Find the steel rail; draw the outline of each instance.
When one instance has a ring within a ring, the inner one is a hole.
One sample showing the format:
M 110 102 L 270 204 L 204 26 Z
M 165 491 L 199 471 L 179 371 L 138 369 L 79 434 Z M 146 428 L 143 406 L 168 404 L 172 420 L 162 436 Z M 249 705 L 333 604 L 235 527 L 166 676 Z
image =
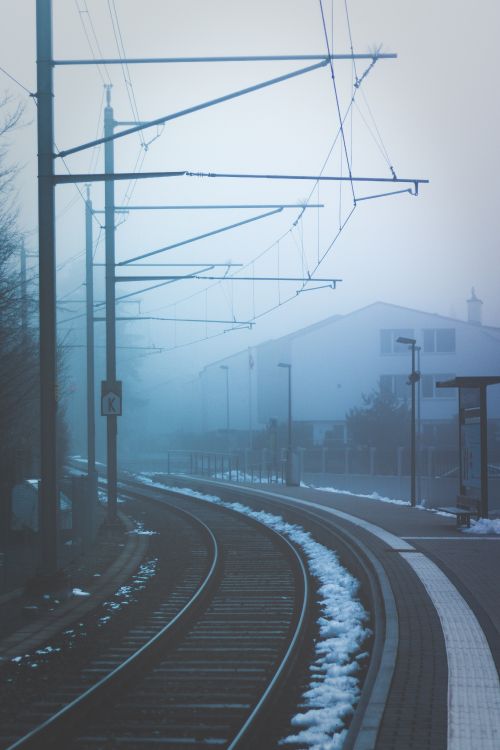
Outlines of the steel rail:
M 286 537 L 255 518 L 243 516 L 245 520 L 264 529 L 267 533 L 280 539 L 291 558 L 295 560 L 300 573 L 303 592 L 300 610 L 295 626 L 294 631 L 287 648 L 269 683 L 256 704 L 236 735 L 227 747 L 227 750 L 241 750 L 246 744 L 253 732 L 258 731 L 257 723 L 271 702 L 289 670 L 300 645 L 300 641 L 305 629 L 310 596 L 309 577 L 302 558 L 298 551 Z M 156 487 L 162 494 L 171 495 L 178 497 L 179 493 Z M 226 511 L 242 516 L 239 512 L 225 507 Z M 144 485 L 136 481 L 129 482 L 139 485 L 144 489 Z M 193 500 L 197 501 L 197 497 L 189 497 Z M 186 495 L 180 495 L 185 499 Z M 203 499 L 198 501 L 204 503 Z
M 227 750 L 236 750 L 247 742 L 248 735 L 255 731 L 255 727 L 262 713 L 267 707 L 282 683 L 298 650 L 305 626 L 309 599 L 309 578 L 302 558 L 289 540 L 277 532 L 273 532 L 280 536 L 290 551 L 290 555 L 295 556 L 301 573 L 304 590 L 303 591 L 302 604 L 298 620 L 295 627 L 294 632 L 287 649 L 269 684 L 236 736 L 228 746 Z
M 336 544 L 345 548 L 362 569 L 370 589 L 370 613 L 373 619 L 374 638 L 367 673 L 362 686 L 360 697 L 356 705 L 342 746 L 343 750 L 368 750 L 372 745 L 374 732 L 380 723 L 395 665 L 398 637 L 398 618 L 394 594 L 388 577 L 382 565 L 373 552 L 360 539 L 343 527 L 341 528 L 330 519 L 311 509 L 293 507 L 284 500 L 280 501 L 273 497 L 270 501 L 271 507 L 280 506 L 298 517 L 306 516 L 336 540 Z
M 170 509 L 188 517 L 204 530 L 211 542 L 212 558 L 209 569 L 197 591 L 177 614 L 149 640 L 111 672 L 28 733 L 11 744 L 5 750 L 38 750 L 42 747 L 54 746 L 78 736 L 78 727 L 85 718 L 90 717 L 97 706 L 101 704 L 110 691 L 115 692 L 128 683 L 133 675 L 145 661 L 151 666 L 159 648 L 172 636 L 177 639 L 179 625 L 184 625 L 196 605 L 202 603 L 202 597 L 213 589 L 222 574 L 222 555 L 216 538 L 207 524 L 193 513 L 169 502 Z M 227 750 L 244 750 L 262 728 L 263 717 L 277 695 L 292 667 L 306 629 L 310 590 L 308 574 L 301 555 L 287 538 L 257 519 L 247 517 L 231 509 L 217 507 L 219 511 L 239 518 L 265 535 L 284 553 L 283 560 L 287 560 L 293 574 L 295 595 L 290 630 L 284 636 L 273 660 L 272 673 L 255 699 L 255 703 L 246 717 L 241 717 L 242 725 L 233 729 L 236 733 L 232 739 L 228 739 Z M 186 501 L 185 495 L 155 487 L 150 487 L 136 480 L 120 480 L 120 487 L 124 494 L 142 498 L 157 503 L 166 495 Z M 207 503 L 194 497 L 188 499 L 209 508 Z
M 213 533 L 207 525 L 187 511 L 180 509 L 176 509 L 201 526 L 211 542 L 212 561 L 207 574 L 195 593 L 179 612 L 152 638 L 117 667 L 75 699 L 54 714 L 48 719 L 6 748 L 6 750 L 38 750 L 42 747 L 41 743 L 53 740 L 64 732 L 65 728 L 70 721 L 80 721 L 92 708 L 95 702 L 108 691 L 115 688 L 126 679 L 137 667 L 140 662 L 167 639 L 185 618 L 189 616 L 195 606 L 199 604 L 220 571 L 221 561 L 221 553 L 216 539 Z
M 296 517 L 306 517 L 336 539 L 338 544 L 344 547 L 360 567 L 366 577 L 370 594 L 370 610 L 373 620 L 374 639 L 367 673 L 361 689 L 360 697 L 354 711 L 343 745 L 344 750 L 371 750 L 380 725 L 395 667 L 399 637 L 398 615 L 393 590 L 388 576 L 382 564 L 371 549 L 353 533 L 335 523 L 330 519 L 316 510 L 287 502 L 288 498 L 263 490 L 204 478 L 183 476 L 182 481 L 188 481 L 213 493 L 214 485 L 221 491 L 221 496 L 233 501 L 235 494 L 240 500 L 242 495 L 252 501 L 267 502 L 271 510 L 277 506 L 289 512 Z

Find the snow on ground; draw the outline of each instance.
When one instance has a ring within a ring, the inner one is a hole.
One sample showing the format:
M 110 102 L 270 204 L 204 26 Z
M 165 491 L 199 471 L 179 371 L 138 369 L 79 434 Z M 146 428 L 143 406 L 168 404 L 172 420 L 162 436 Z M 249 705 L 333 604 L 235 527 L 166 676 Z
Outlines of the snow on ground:
M 132 535 L 142 535 L 147 536 L 158 535 L 159 532 L 151 530 L 146 530 L 144 527 L 144 523 L 138 521 L 134 521 L 135 525 L 133 530 L 127 532 L 127 534 Z
M 226 507 L 256 519 L 286 536 L 303 550 L 307 559 L 309 569 L 319 582 L 318 592 L 321 615 L 318 621 L 320 636 L 316 644 L 316 659 L 310 668 L 311 674 L 308 688 L 303 695 L 302 711 L 293 717 L 292 724 L 296 731 L 280 741 L 284 745 L 295 745 L 312 750 L 335 750 L 342 746 L 346 733 L 345 722 L 352 714 L 359 697 L 359 685 L 358 674 L 361 662 L 369 656 L 366 652 L 361 653 L 362 645 L 371 632 L 364 626 L 369 616 L 357 598 L 358 581 L 341 566 L 335 553 L 314 540 L 310 534 L 297 525 L 288 523 L 282 518 L 264 511 L 255 511 L 240 503 L 227 503 L 216 496 L 203 494 L 191 489 L 174 487 L 154 482 L 148 476 L 140 475 L 138 479 L 146 483 Z
M 307 484 L 301 483 L 301 486 L 306 487 L 320 491 L 348 495 L 354 497 L 369 499 L 391 504 L 410 507 L 411 503 L 408 501 L 381 496 L 378 492 L 374 492 L 370 494 L 355 493 L 347 490 L 330 487 L 317 487 L 311 484 Z M 426 499 L 422 499 L 420 503 L 416 507 L 416 509 L 433 513 L 434 514 L 449 517 L 453 517 L 453 514 L 448 513 L 432 508 L 426 508 Z
M 472 520 L 470 528 L 462 528 L 463 533 L 486 535 L 495 534 L 500 534 L 500 519 L 492 519 L 482 518 L 476 521 Z
M 78 587 L 72 589 L 72 592 L 74 596 L 79 596 L 83 597 L 90 596 L 90 593 L 85 591 L 80 588 L 76 588 Z
M 355 497 L 359 497 L 369 499 L 376 500 L 380 502 L 388 503 L 396 505 L 410 506 L 410 502 L 408 501 L 385 497 L 376 492 L 369 494 L 356 493 L 346 490 L 330 487 L 317 487 L 313 485 L 301 483 L 301 486 L 321 491 L 347 495 Z

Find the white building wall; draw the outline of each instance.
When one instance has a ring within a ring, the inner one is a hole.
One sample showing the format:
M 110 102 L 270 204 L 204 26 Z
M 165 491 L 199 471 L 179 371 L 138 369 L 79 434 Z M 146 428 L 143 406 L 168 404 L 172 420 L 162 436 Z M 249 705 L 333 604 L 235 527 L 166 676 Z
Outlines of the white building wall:
M 500 336 L 480 327 L 460 321 L 382 303 L 377 303 L 344 317 L 295 335 L 292 340 L 292 358 L 295 394 L 295 416 L 297 420 L 316 421 L 343 421 L 347 410 L 362 403 L 362 396 L 377 388 L 382 375 L 399 376 L 404 382 L 411 369 L 411 351 L 404 345 L 398 353 L 381 353 L 381 330 L 400 330 L 404 335 L 415 338 L 423 348 L 424 329 L 454 328 L 456 348 L 454 353 L 432 353 L 421 351 L 421 374 L 433 376 L 478 375 L 498 375 L 500 371 Z M 456 391 L 441 392 L 440 396 L 425 397 L 421 389 L 421 419 L 426 420 L 447 420 L 457 413 Z M 500 403 L 491 390 L 491 416 L 500 416 Z M 407 385 L 408 399 L 411 390 Z
M 278 367 L 279 362 L 290 363 L 292 367 L 292 408 L 294 421 L 313 422 L 315 441 L 321 442 L 326 430 L 343 423 L 347 410 L 362 404 L 362 395 L 378 389 L 381 376 L 396 376 L 401 392 L 410 398 L 410 386 L 405 384 L 411 369 L 411 351 L 403 345 L 398 352 L 386 353 L 381 352 L 381 330 L 394 330 L 415 339 L 422 348 L 420 369 L 423 376 L 494 375 L 500 375 L 500 329 L 488 328 L 433 314 L 384 303 L 376 303 L 348 315 L 333 317 L 295 333 L 257 346 L 252 353 L 253 368 L 249 368 L 249 349 L 208 366 L 200 373 L 200 388 L 202 396 L 203 430 L 226 429 L 225 372 L 220 365 L 229 366 L 230 428 L 240 430 L 249 430 L 251 410 L 252 429 L 263 429 L 274 416 L 280 422 L 286 422 L 288 403 L 288 382 L 286 369 Z M 421 381 L 421 420 L 443 421 L 455 417 L 458 408 L 456 391 L 443 392 L 430 398 L 425 396 Z M 424 329 L 455 329 L 455 353 L 427 352 L 423 350 Z M 489 391 L 489 417 L 500 417 L 500 387 L 491 387 Z

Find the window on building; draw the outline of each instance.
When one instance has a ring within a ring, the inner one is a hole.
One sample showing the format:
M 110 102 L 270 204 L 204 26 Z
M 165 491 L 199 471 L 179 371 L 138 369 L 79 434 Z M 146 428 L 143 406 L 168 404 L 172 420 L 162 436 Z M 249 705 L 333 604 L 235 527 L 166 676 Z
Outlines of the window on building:
M 398 337 L 414 338 L 414 329 L 382 329 L 380 332 L 380 338 L 381 354 L 399 354 L 408 352 L 408 344 L 401 344 L 396 341 Z
M 440 328 L 436 329 L 423 329 L 423 348 L 425 353 L 454 353 L 456 350 L 456 333 L 454 328 Z
M 454 379 L 455 375 L 447 373 L 443 374 L 424 374 L 422 377 L 422 398 L 456 398 L 456 388 L 436 388 L 436 383 L 442 381 Z

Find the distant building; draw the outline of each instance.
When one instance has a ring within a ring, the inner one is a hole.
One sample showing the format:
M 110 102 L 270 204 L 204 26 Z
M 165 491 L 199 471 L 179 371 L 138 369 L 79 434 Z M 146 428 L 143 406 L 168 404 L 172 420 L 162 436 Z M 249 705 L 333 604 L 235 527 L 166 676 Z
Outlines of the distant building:
M 436 389 L 436 382 L 460 375 L 500 375 L 500 328 L 481 325 L 482 303 L 472 290 L 466 321 L 386 303 L 378 302 L 343 316 L 334 316 L 283 337 L 268 341 L 206 366 L 199 376 L 203 433 L 226 428 L 226 401 L 229 397 L 230 430 L 251 432 L 265 427 L 273 417 L 284 423 L 287 418 L 288 383 L 286 370 L 277 366 L 281 362 L 292 364 L 293 421 L 310 425 L 314 444 L 322 445 L 326 436 L 345 441 L 345 416 L 348 409 L 362 404 L 362 396 L 378 388 L 392 392 L 402 399 L 410 399 L 408 377 L 411 367 L 411 356 L 407 345 L 398 344 L 396 339 L 401 336 L 417 339 L 422 379 L 419 386 L 419 413 L 423 432 L 436 437 L 440 427 L 457 414 L 457 393 L 450 389 Z M 489 389 L 489 412 L 491 417 L 500 419 L 500 389 L 496 386 Z M 228 367 L 227 390 L 225 368 Z

